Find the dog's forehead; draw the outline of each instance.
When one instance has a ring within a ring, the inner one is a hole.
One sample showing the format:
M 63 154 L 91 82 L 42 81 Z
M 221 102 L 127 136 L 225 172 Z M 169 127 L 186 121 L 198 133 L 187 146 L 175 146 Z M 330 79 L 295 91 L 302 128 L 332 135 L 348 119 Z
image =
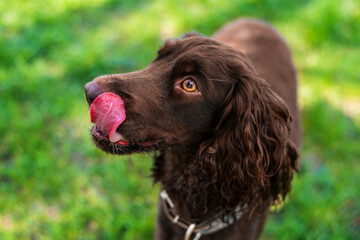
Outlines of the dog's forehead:
M 201 52 L 204 54 L 209 51 L 216 50 L 220 47 L 221 50 L 221 43 L 209 38 L 204 37 L 198 34 L 191 34 L 191 36 L 178 39 L 172 39 L 166 40 L 162 46 L 161 46 L 157 52 L 158 58 L 162 58 L 173 54 L 178 56 L 188 52 L 192 52 L 197 53 Z
M 169 52 L 174 48 L 176 44 L 174 40 L 166 40 L 163 44 L 159 49 L 157 52 L 158 58 L 163 57 L 169 54 L 167 53 L 171 53 Z

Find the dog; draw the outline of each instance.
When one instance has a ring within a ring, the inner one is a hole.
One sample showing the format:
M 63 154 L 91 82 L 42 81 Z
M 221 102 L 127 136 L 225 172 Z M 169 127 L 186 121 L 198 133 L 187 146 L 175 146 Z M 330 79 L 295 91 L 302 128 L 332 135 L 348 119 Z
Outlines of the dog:
M 261 235 L 271 204 L 282 201 L 290 190 L 292 177 L 297 170 L 298 153 L 302 140 L 300 117 L 297 101 L 297 77 L 290 50 L 281 35 L 267 23 L 257 20 L 240 18 L 223 27 L 210 38 L 191 32 L 179 39 L 167 40 L 158 51 L 156 57 L 147 68 L 135 72 L 100 76 L 85 85 L 86 98 L 90 107 L 91 121 L 95 124 L 91 131 L 93 141 L 103 151 L 114 154 L 130 154 L 136 152 L 155 152 L 153 172 L 153 178 L 163 186 L 160 194 L 156 228 L 156 239 L 256 239 Z

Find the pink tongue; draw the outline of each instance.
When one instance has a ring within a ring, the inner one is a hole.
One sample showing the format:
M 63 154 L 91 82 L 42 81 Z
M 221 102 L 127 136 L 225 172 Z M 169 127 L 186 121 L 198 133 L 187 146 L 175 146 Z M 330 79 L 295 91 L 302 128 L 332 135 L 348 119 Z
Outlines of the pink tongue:
M 126 117 L 124 105 L 123 101 L 119 96 L 114 94 L 110 92 L 106 92 L 98 96 L 93 102 L 90 107 L 90 114 L 91 122 L 96 124 L 96 125 L 102 132 L 106 133 L 109 137 L 110 141 L 115 142 L 119 141 L 122 137 L 116 130 L 120 124 L 124 121 Z

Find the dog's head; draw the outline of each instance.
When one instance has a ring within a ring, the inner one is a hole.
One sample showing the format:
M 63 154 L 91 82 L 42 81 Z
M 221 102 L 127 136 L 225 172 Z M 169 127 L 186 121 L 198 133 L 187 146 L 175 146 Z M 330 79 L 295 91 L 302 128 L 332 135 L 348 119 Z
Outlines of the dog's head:
M 97 146 L 106 152 L 120 154 L 154 150 L 161 148 L 178 148 L 185 154 L 197 155 L 197 160 L 190 163 L 188 171 L 196 175 L 200 168 L 211 181 L 223 182 L 216 186 L 217 190 L 209 189 L 203 191 L 219 191 L 229 200 L 223 205 L 232 206 L 238 203 L 239 197 L 229 196 L 235 194 L 248 196 L 244 201 L 248 203 L 258 199 L 257 195 L 271 187 L 273 194 L 272 198 L 276 200 L 279 194 L 285 195 L 289 190 L 297 153 L 289 138 L 290 124 L 291 119 L 285 102 L 275 94 L 263 80 L 259 78 L 248 58 L 235 49 L 208 38 L 203 37 L 195 33 L 190 33 L 180 39 L 168 41 L 161 47 L 152 63 L 144 70 L 128 73 L 101 76 L 88 83 L 85 88 L 88 103 L 98 110 L 100 115 L 107 116 L 109 108 L 100 106 L 104 101 L 100 99 L 97 104 L 95 98 L 101 98 L 103 93 L 111 92 L 122 99 L 110 100 L 111 104 L 124 103 L 125 121 L 112 121 L 104 119 L 100 124 L 96 123 L 92 131 L 92 137 Z M 116 132 L 111 142 L 104 125 L 109 126 Z
M 122 136 L 117 135 L 110 141 L 107 131 L 96 123 L 92 131 L 92 135 L 95 142 L 101 149 L 107 152 L 119 154 L 153 150 L 162 146 L 172 147 L 198 145 L 204 140 L 210 137 L 210 131 L 220 119 L 221 108 L 232 85 L 231 75 L 234 74 L 235 69 L 231 69 L 231 58 L 245 58 L 241 54 L 217 42 L 192 33 L 181 39 L 168 41 L 159 49 L 157 57 L 146 69 L 130 73 L 101 76 L 88 83 L 85 87 L 86 94 L 89 105 L 102 93 L 110 92 L 121 97 L 123 102 L 126 116 L 125 120 L 118 126 L 116 131 Z

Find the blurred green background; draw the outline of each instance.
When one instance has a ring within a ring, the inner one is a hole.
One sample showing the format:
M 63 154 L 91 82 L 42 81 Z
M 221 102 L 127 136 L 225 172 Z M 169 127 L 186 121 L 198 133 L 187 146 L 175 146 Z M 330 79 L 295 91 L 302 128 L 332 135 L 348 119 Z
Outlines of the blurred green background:
M 184 33 L 195 30 L 209 36 L 222 25 L 240 16 L 251 16 L 269 21 L 284 35 L 292 49 L 299 74 L 299 91 L 304 133 L 304 144 L 302 152 L 302 172 L 295 177 L 292 192 L 283 208 L 273 210 L 262 239 L 360 239 L 360 10 L 360 2 L 356 0 L 331 1 L 327 0 L 246 0 L 240 1 L 228 0 L 156 1 L 134 0 L 2 0 L 0 6 L 0 239 L 10 240 L 37 239 L 152 239 L 153 235 L 159 186 L 153 186 L 151 178 L 152 154 L 143 154 L 123 157 L 107 155 L 94 147 L 90 139 L 89 130 L 91 126 L 88 110 L 83 91 L 84 84 L 99 75 L 137 70 L 146 66 L 154 57 L 164 38 L 179 37 Z

